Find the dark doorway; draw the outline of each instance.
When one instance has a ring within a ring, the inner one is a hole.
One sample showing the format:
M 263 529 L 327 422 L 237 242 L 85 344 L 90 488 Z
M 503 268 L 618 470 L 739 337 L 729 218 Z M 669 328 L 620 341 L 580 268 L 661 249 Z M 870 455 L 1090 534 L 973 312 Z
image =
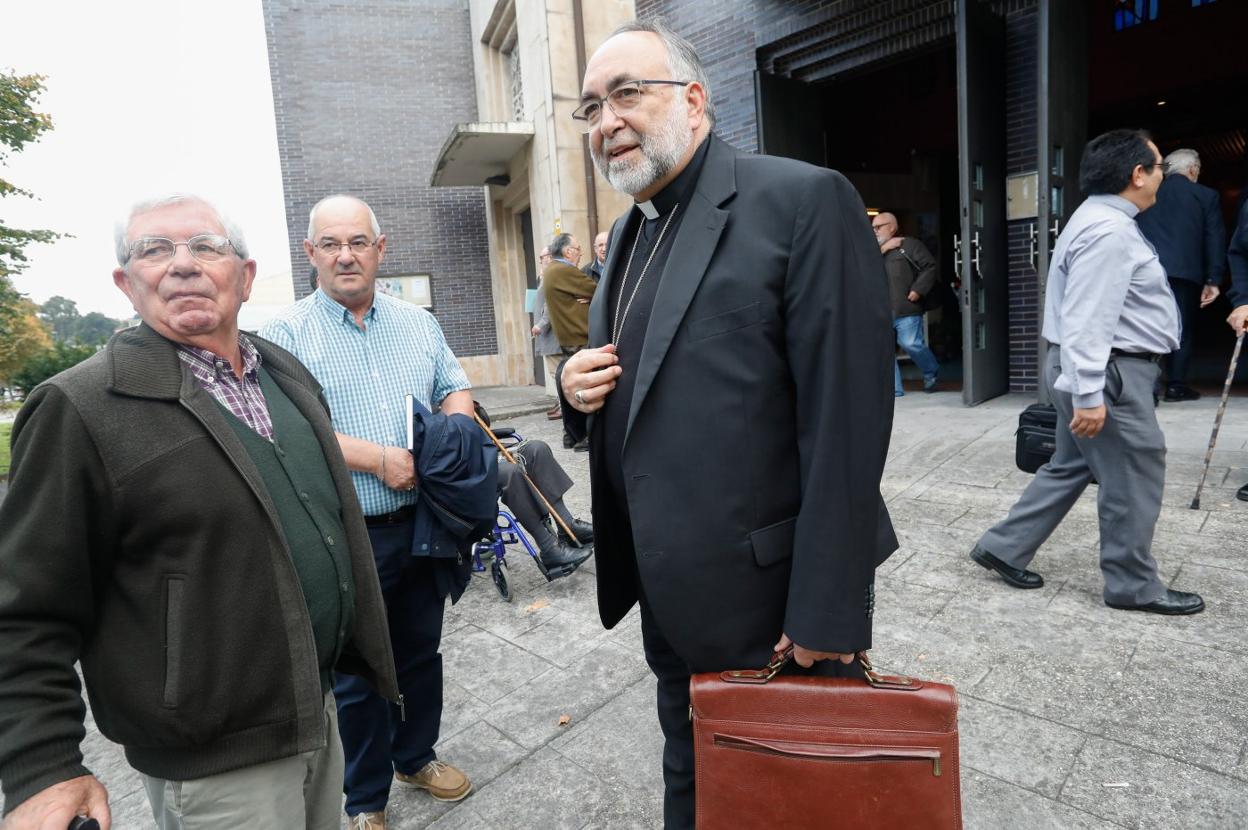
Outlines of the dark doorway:
M 1239 0 L 1220 0 L 1195 4 L 1189 0 L 1163 0 L 1145 6 L 1143 15 L 1122 17 L 1110 2 L 1089 14 L 1088 136 L 1118 127 L 1142 127 L 1150 131 L 1163 155 L 1180 148 L 1196 149 L 1201 159 L 1200 183 L 1219 191 L 1228 238 L 1248 177 L 1245 139 L 1248 135 L 1248 72 L 1243 68 L 1244 33 L 1248 31 L 1248 4 Z M 1188 380 L 1204 392 L 1215 393 L 1224 378 L 1235 338 L 1224 321 L 1231 308 L 1224 296 L 1200 312 L 1194 329 L 1195 349 Z
M 928 342 L 941 364 L 940 389 L 961 389 L 963 335 L 952 244 L 959 231 L 957 92 L 955 41 L 948 39 L 934 49 L 811 84 L 759 72 L 757 94 L 761 152 L 799 158 L 840 171 L 855 185 L 870 212 L 888 211 L 897 215 L 901 234 L 922 241 L 939 263 L 938 307 L 926 315 Z M 922 387 L 922 375 L 905 354 L 899 351 L 904 385 L 908 393 Z

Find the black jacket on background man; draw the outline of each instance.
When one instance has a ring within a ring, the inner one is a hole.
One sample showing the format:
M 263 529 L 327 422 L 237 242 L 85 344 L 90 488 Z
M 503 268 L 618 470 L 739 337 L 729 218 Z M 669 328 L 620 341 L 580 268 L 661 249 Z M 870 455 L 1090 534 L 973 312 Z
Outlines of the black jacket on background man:
M 902 238 L 900 247 L 891 249 L 883 254 L 884 266 L 888 281 L 890 299 L 894 318 L 924 314 L 924 298 L 937 287 L 937 263 L 924 244 L 915 238 Z M 921 295 L 919 302 L 911 302 L 907 296 L 911 290 Z
M 637 600 L 637 578 L 665 639 L 694 672 L 764 665 L 782 631 L 808 649 L 849 652 L 870 647 L 874 570 L 898 546 L 879 489 L 892 422 L 893 330 L 880 254 L 856 191 L 841 174 L 792 160 L 742 153 L 713 136 L 661 274 L 635 378 L 621 455 L 628 515 L 613 497 L 603 454 L 604 431 L 591 428 L 590 458 L 600 614 L 606 627 L 614 626 Z M 603 281 L 590 310 L 590 346 L 602 346 L 612 337 L 608 308 L 641 215 L 634 207 L 613 228 Z
M 0 507 L 0 772 L 8 813 L 33 794 L 66 779 L 87 774 L 79 747 L 86 730 L 75 661 L 80 660 L 95 720 L 105 737 L 124 745 L 127 759 L 138 771 L 171 781 L 198 778 L 320 749 L 325 741 L 324 698 L 307 604 L 273 503 L 257 467 L 222 409 L 181 363 L 174 344 L 143 325 L 116 334 L 102 352 L 34 389 L 15 421 L 10 488 Z M 355 593 L 354 628 L 335 669 L 365 676 L 390 699 L 399 699 L 384 607 L 363 517 L 318 384 L 290 353 L 252 334 L 264 367 L 312 428 L 328 464 L 341 505 Z
M 1189 180 L 1186 176 L 1177 173 L 1166 176 L 1158 191 L 1155 205 L 1137 216 L 1137 223 L 1145 236 L 1154 247 L 1168 278 L 1185 280 L 1199 284 L 1220 285 L 1226 271 L 1226 239 L 1217 191 Z

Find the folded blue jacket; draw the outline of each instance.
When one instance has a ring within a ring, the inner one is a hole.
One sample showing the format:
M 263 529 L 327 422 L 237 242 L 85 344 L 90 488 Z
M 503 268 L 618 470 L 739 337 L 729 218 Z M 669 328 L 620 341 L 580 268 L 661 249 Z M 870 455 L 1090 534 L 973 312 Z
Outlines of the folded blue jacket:
M 496 449 L 472 418 L 461 414 L 434 414 L 413 400 L 413 458 L 418 487 L 412 555 L 456 560 L 452 584 L 440 587 L 439 594 L 451 593 L 453 603 L 461 596 L 470 578 L 470 551 L 472 544 L 488 536 L 496 521 L 498 492 Z

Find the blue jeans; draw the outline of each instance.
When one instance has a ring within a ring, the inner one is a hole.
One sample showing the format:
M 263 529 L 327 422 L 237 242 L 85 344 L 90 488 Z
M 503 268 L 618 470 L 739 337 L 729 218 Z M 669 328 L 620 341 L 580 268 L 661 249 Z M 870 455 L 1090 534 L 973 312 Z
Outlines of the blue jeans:
M 921 370 L 924 378 L 925 386 L 935 382 L 940 367 L 937 360 L 925 341 L 923 330 L 923 315 L 910 315 L 894 319 L 893 325 L 898 343 Z M 899 366 L 895 363 L 895 393 L 899 394 L 903 391 Z
M 425 557 L 411 556 L 413 522 L 409 521 L 368 529 L 386 608 L 399 688 L 405 699 L 406 719 L 402 719 L 399 707 L 380 696 L 361 676 L 335 673 L 334 695 L 337 702 L 339 727 L 345 758 L 346 811 L 349 815 L 385 810 L 395 770 L 412 775 L 436 757 L 433 748 L 438 738 L 442 705 L 442 660 L 438 650 L 441 638 L 445 598 L 438 594 L 435 568 L 444 563 Z

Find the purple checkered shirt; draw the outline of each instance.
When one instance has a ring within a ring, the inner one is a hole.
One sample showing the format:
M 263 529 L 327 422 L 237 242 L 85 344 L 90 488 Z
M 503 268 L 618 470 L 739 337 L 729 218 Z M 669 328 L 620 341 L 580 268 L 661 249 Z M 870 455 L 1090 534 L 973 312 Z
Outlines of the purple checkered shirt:
M 239 419 L 265 439 L 272 441 L 273 426 L 260 385 L 257 368 L 261 362 L 261 356 L 249 339 L 240 333 L 239 343 L 243 361 L 244 372 L 241 381 L 235 374 L 231 363 L 226 359 L 207 350 L 183 344 L 178 345 L 178 356 L 188 367 L 200 386 Z

